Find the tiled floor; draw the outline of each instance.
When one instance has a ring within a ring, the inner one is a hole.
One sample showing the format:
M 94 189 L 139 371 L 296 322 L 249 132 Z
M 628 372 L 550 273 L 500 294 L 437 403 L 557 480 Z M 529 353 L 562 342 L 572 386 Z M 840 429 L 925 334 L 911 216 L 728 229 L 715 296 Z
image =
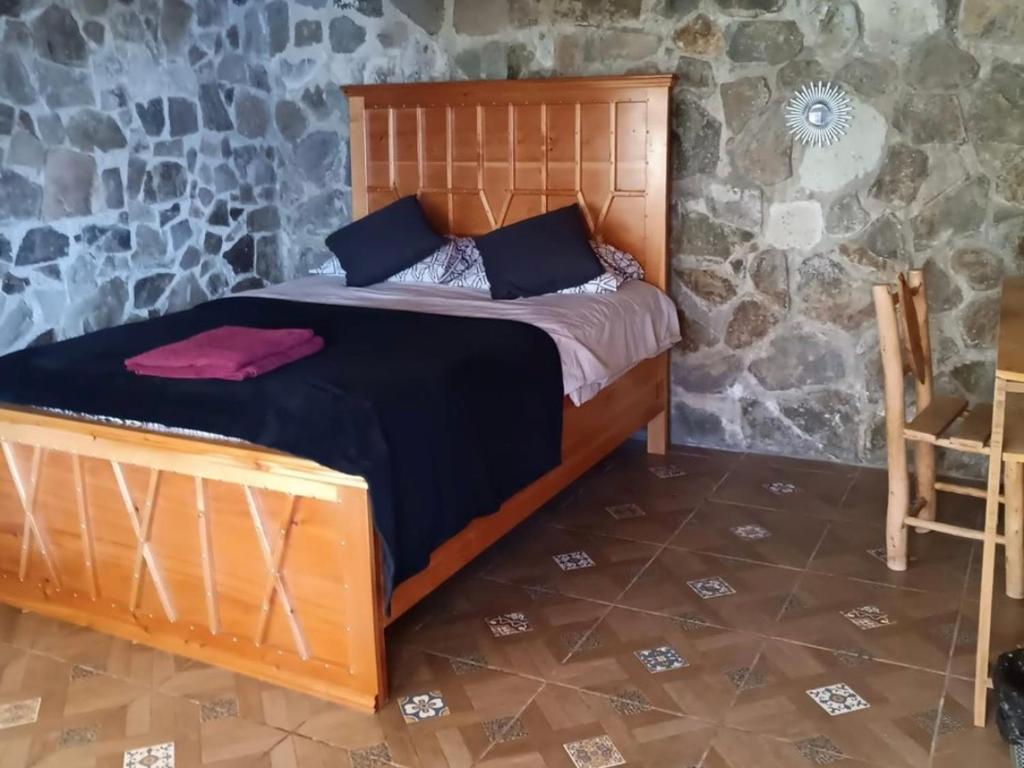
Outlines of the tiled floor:
M 878 471 L 799 461 L 678 449 L 665 459 L 648 457 L 635 443 L 621 449 L 388 631 L 393 698 L 378 716 L 367 716 L 224 671 L 10 609 L 0 609 L 0 768 L 220 766 L 244 768 L 435 766 L 742 768 L 928 768 L 1009 766 L 1008 752 L 993 729 L 970 726 L 978 551 L 971 543 L 936 535 L 912 535 L 912 567 L 902 575 L 888 571 L 881 555 L 886 484 Z M 1024 604 L 998 597 L 994 630 L 995 648 L 1006 649 L 1024 641 Z M 945 498 L 939 512 L 945 519 L 978 520 L 978 504 Z

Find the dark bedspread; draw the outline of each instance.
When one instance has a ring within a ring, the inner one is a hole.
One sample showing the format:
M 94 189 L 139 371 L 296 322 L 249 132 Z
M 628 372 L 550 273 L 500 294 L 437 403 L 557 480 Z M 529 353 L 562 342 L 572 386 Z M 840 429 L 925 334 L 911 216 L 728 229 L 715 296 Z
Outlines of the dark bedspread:
M 563 381 L 557 348 L 546 332 L 525 323 L 241 297 L 208 302 L 191 310 L 0 357 L 0 402 L 60 409 L 217 433 L 285 451 L 367 479 L 376 526 L 384 545 L 386 590 L 425 567 L 432 551 L 476 517 L 494 512 L 504 500 L 560 463 Z M 159 379 L 129 374 L 122 364 L 127 357 L 222 325 L 311 328 L 326 340 L 324 351 L 263 376 L 240 382 Z

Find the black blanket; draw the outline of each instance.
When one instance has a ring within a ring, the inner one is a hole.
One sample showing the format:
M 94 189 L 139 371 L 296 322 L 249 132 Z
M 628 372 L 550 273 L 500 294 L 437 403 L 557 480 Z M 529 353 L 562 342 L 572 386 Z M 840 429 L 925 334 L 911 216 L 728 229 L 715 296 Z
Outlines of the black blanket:
M 241 297 L 208 302 L 191 310 L 0 357 L 0 402 L 65 410 L 216 433 L 285 451 L 367 479 L 376 527 L 383 542 L 386 590 L 425 567 L 432 551 L 476 517 L 494 512 L 507 498 L 560 463 L 563 392 L 559 356 L 553 340 L 540 329 L 518 322 Z M 324 351 L 272 372 L 243 382 L 162 379 L 128 374 L 122 362 L 130 356 L 224 325 L 270 328 L 310 328 L 325 339 Z

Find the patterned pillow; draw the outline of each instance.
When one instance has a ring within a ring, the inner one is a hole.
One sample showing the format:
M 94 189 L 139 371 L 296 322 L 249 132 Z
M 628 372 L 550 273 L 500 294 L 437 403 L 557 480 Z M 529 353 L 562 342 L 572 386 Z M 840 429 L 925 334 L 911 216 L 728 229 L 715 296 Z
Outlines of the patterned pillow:
M 490 291 L 490 284 L 485 271 L 481 254 L 472 238 L 462 237 L 454 239 L 454 247 L 458 250 L 460 263 L 464 265 L 464 269 L 449 280 L 446 284 L 449 285 L 486 291 Z
M 322 264 L 309 270 L 309 275 L 331 276 L 344 277 L 345 273 L 337 259 L 333 255 Z
M 620 250 L 606 243 L 591 241 L 596 254 L 607 271 L 616 273 L 623 278 L 622 282 L 633 280 L 642 280 L 646 277 L 643 267 L 628 253 Z
M 446 285 L 460 285 L 464 274 L 470 269 L 472 254 L 476 250 L 471 238 L 449 237 L 446 243 L 429 256 L 416 264 L 392 276 L 387 282 L 413 282 Z
M 642 267 L 631 255 L 608 244 L 595 241 L 589 241 L 605 271 L 603 274 L 581 285 L 565 289 L 558 292 L 568 294 L 591 294 L 615 292 L 624 284 L 632 280 L 644 280 L 644 271 Z

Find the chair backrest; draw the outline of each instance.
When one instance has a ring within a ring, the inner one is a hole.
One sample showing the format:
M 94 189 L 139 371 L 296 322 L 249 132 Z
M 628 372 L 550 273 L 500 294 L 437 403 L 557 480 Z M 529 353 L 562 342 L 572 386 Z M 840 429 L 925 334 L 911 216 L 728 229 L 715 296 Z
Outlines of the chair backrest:
M 905 378 L 909 373 L 914 376 L 916 408 L 918 413 L 931 402 L 933 391 L 933 375 L 925 282 L 922 270 L 913 270 L 906 274 L 900 274 L 895 284 L 879 284 L 874 286 L 873 295 L 879 331 L 880 350 L 883 368 L 887 419 L 898 419 L 902 422 L 905 417 L 904 394 Z

